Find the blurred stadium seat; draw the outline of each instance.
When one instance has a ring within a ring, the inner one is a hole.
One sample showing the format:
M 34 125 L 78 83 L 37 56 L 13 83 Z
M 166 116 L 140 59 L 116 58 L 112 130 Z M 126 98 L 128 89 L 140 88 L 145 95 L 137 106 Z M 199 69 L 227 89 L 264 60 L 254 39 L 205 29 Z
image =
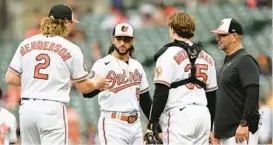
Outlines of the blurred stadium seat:
M 247 8 L 242 5 L 236 6 L 232 4 L 226 4 L 225 6 L 213 5 L 199 7 L 197 10 L 190 8 L 179 8 L 182 10 L 188 11 L 197 17 L 197 22 L 198 24 L 196 30 L 195 39 L 200 41 L 204 44 L 204 49 L 207 49 L 210 53 L 214 54 L 218 54 L 220 53 L 211 51 L 219 51 L 216 45 L 210 45 L 215 40 L 215 36 L 209 33 L 210 30 L 217 27 L 219 21 L 225 17 L 233 17 L 237 19 L 241 22 L 244 27 L 246 32 L 244 38 L 244 43 L 246 48 L 255 55 L 259 53 L 269 53 L 271 46 L 270 38 L 271 38 L 271 27 L 267 27 L 271 24 L 270 22 L 270 14 L 271 10 L 266 8 L 259 9 L 255 8 Z M 150 59 L 157 50 L 165 43 L 170 41 L 168 34 L 168 29 L 165 27 L 155 27 L 157 28 L 148 29 L 144 28 L 142 29 L 138 29 L 135 31 L 136 39 L 136 45 L 135 43 L 137 57 L 142 62 L 146 59 Z M 81 26 L 86 32 L 88 37 L 92 40 L 96 39 L 102 41 L 104 51 L 107 50 L 112 40 L 110 39 L 112 31 L 99 29 L 99 25 L 102 19 L 103 19 L 103 15 L 87 14 L 81 19 Z M 255 25 L 258 22 L 263 22 L 265 26 L 259 26 L 259 23 Z M 258 26 L 257 30 L 250 30 Z M 217 59 L 217 55 L 213 57 Z

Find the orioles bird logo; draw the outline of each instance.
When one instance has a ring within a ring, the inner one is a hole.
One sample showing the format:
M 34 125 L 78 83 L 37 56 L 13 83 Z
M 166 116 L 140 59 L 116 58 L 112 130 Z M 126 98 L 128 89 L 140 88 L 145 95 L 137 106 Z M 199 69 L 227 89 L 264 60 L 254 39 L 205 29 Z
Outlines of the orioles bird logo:
M 128 27 L 126 26 L 122 26 L 121 29 L 122 32 L 126 32 L 128 29 Z
M 155 76 L 157 79 L 160 75 L 161 77 L 162 72 L 162 68 L 163 67 L 159 66 L 156 68 Z

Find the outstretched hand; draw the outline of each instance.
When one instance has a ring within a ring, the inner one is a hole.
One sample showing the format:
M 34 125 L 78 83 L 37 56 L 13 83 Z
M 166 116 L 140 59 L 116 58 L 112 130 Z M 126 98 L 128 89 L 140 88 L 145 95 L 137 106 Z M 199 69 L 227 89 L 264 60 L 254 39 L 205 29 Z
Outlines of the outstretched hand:
M 95 80 L 95 84 L 94 84 L 96 89 L 102 91 L 107 90 L 109 87 L 109 81 L 105 78 L 98 75 L 96 75 L 93 79 Z

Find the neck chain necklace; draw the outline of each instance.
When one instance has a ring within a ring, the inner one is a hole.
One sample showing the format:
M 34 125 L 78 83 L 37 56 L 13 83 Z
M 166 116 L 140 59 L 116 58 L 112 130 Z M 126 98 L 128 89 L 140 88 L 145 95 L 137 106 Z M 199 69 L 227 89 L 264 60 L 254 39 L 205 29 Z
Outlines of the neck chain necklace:
M 122 60 L 121 60 L 116 57 L 112 55 L 115 59 L 120 69 L 125 73 L 126 77 L 126 79 L 129 75 L 130 66 L 129 65 L 129 59 L 128 61 L 128 65 L 126 62 Z M 126 63 L 125 65 L 127 66 L 125 68 L 121 66 L 124 64 L 121 64 L 120 60 L 121 61 L 124 63 Z

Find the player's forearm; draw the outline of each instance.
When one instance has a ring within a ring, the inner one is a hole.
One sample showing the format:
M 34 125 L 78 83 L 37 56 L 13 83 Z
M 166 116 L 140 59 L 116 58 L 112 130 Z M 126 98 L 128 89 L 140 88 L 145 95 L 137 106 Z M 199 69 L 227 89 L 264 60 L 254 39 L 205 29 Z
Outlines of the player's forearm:
M 97 90 L 96 85 L 94 81 L 90 79 L 87 79 L 79 82 L 75 82 L 75 86 L 77 90 L 81 93 L 86 94 L 95 90 L 96 88 Z
M 213 127 L 213 124 L 215 116 L 216 99 L 216 89 L 215 91 L 207 92 L 206 91 L 206 96 L 208 104 L 207 106 L 209 110 L 211 117 L 211 131 Z
M 7 84 L 17 86 L 21 86 L 21 76 L 14 73 L 8 70 L 5 77 L 5 80 Z
M 149 92 L 148 90 L 147 92 L 140 94 L 140 106 L 143 112 L 147 118 L 148 120 L 149 118 L 151 108 L 152 102 Z
M 253 115 L 257 114 L 258 109 L 259 93 L 259 85 L 250 85 L 245 88 L 246 93 L 246 97 L 245 102 L 244 110 L 243 114 L 242 119 L 243 120 L 249 121 L 249 118 L 253 118 L 250 116 L 254 116 Z
M 153 103 L 151 111 L 150 122 L 151 123 L 157 123 L 159 120 L 160 116 L 162 113 L 164 109 L 168 98 L 169 93 L 169 89 L 171 89 L 167 86 L 166 85 L 157 83 L 156 85 L 155 83 L 155 90 L 153 99 Z

